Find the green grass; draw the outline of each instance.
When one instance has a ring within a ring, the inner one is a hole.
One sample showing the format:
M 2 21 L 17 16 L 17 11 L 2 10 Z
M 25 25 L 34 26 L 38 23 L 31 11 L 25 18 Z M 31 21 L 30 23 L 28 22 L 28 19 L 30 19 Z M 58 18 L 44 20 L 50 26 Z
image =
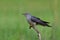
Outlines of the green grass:
M 42 40 L 53 40 L 54 39 L 54 40 L 59 40 L 60 38 L 59 38 L 59 33 L 60 33 L 59 30 L 60 27 L 59 27 L 59 22 L 58 25 L 56 26 L 56 29 L 53 29 L 54 25 L 56 25 L 54 24 L 55 22 L 54 22 L 54 17 L 55 16 L 53 12 L 53 9 L 52 9 L 53 8 L 53 2 L 54 2 L 54 0 L 49 1 L 49 0 L 0 0 L 0 40 L 38 40 L 37 33 L 33 29 L 29 29 L 29 26 L 24 16 L 22 14 L 26 12 L 30 12 L 33 15 L 42 19 L 42 20 L 49 21 L 50 22 L 50 24 L 52 27 L 50 28 L 49 27 L 43 27 L 43 26 L 40 26 L 39 25 L 37 27 L 38 30 L 41 32 L 42 35 Z M 58 13 L 60 13 L 59 11 L 60 10 L 60 8 L 59 8 Z M 59 5 L 59 3 L 58 4 Z M 58 6 L 59 7 L 59 6 Z M 54 31 L 55 30 L 55 31 Z

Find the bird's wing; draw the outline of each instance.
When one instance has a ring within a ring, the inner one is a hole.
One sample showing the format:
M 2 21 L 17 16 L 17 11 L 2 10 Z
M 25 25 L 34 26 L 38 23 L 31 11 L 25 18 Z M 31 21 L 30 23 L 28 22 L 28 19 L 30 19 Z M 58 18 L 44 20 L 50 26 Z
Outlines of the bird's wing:
M 33 22 L 43 22 L 39 19 L 41 18 L 39 18 L 32 16 L 31 19 Z
M 44 21 L 39 18 L 32 16 L 31 19 L 31 21 L 37 23 L 35 24 L 39 24 L 45 26 L 52 27 L 46 23 L 50 23 L 45 21 Z
M 33 16 L 32 15 L 31 20 L 37 24 L 43 24 L 50 23 L 45 21 L 44 21 L 39 18 Z
M 42 22 L 46 23 L 50 23 L 49 22 L 43 21 L 42 19 Z

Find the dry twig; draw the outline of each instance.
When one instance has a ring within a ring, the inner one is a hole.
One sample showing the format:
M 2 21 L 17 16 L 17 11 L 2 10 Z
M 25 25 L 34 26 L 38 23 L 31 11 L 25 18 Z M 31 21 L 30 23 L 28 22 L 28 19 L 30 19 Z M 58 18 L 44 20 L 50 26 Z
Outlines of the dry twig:
M 36 26 L 31 27 L 36 31 L 38 35 L 38 39 L 41 40 L 41 33 L 34 27 Z

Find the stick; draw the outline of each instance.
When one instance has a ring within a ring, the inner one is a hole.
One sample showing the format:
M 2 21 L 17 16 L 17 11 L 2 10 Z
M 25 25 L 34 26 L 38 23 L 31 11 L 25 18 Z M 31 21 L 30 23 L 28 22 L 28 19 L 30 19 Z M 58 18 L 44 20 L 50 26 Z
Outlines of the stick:
M 36 26 L 32 27 L 37 33 L 38 35 L 38 39 L 41 40 L 41 33 L 34 27 Z

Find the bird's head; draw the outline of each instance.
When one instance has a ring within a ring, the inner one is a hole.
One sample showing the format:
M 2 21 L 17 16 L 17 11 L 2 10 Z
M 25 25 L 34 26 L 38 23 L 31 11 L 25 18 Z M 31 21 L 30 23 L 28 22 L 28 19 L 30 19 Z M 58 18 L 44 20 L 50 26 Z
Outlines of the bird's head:
M 29 13 L 25 13 L 22 15 L 26 16 L 31 15 Z

